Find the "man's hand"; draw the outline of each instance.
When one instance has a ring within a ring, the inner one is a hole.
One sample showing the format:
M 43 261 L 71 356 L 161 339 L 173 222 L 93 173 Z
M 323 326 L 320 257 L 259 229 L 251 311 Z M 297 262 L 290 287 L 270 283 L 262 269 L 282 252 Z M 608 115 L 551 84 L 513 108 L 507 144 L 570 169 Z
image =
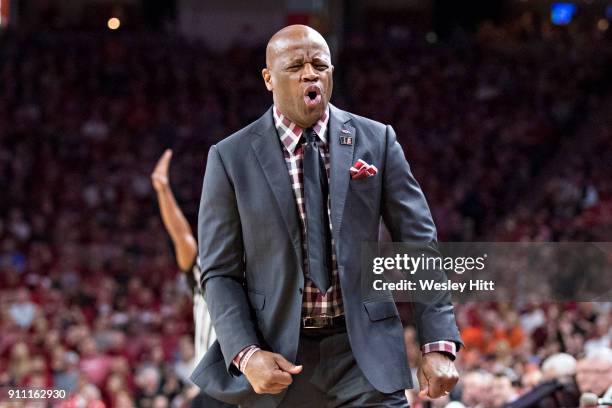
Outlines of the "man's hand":
M 151 175 L 151 179 L 153 186 L 156 191 L 159 191 L 168 186 L 168 171 L 170 162 L 172 155 L 172 150 L 167 148 L 158 161 L 152 174 Z
M 276 394 L 280 393 L 292 383 L 292 375 L 299 374 L 302 370 L 302 366 L 295 366 L 279 354 L 259 350 L 252 355 L 244 369 L 244 374 L 257 394 Z
M 423 354 L 422 363 L 418 370 L 418 377 L 421 391 L 419 393 L 420 398 L 438 398 L 442 396 L 448 395 L 458 381 L 459 377 L 458 373 L 452 360 L 444 354 L 437 352 Z

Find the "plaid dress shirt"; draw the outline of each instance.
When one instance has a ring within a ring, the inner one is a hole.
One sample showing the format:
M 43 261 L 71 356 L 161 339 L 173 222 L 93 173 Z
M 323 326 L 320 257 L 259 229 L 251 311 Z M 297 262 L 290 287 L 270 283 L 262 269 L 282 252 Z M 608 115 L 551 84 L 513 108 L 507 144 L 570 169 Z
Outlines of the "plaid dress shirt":
M 302 137 L 303 129 L 299 127 L 282 114 L 278 109 L 274 107 L 274 119 L 277 131 L 283 148 L 283 152 L 300 218 L 302 241 L 302 249 L 304 264 L 305 283 L 302 307 L 302 316 L 337 316 L 343 314 L 342 296 L 339 282 L 334 239 L 332 238 L 332 259 L 331 286 L 325 294 L 321 293 L 314 283 L 308 277 L 308 262 L 306 238 L 306 216 L 304 196 L 303 167 L 303 160 L 305 141 Z M 327 127 L 329 120 L 329 108 L 313 127 L 314 131 L 319 139 L 319 150 L 324 163 L 329 184 L 330 170 L 330 160 L 329 145 L 327 141 Z M 332 227 L 331 222 L 331 213 L 330 198 L 327 205 L 330 232 Z

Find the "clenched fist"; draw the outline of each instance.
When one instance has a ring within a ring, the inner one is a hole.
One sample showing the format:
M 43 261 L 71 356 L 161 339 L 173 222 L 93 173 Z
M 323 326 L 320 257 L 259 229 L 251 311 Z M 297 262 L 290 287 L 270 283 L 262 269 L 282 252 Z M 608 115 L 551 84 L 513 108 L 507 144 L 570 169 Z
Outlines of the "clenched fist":
M 257 394 L 279 394 L 293 382 L 292 375 L 299 374 L 302 370 L 302 366 L 296 366 L 285 359 L 282 355 L 270 352 L 259 350 L 251 356 L 244 370 L 244 374 Z
M 458 373 L 452 360 L 444 354 L 436 352 L 423 354 L 422 363 L 418 370 L 418 378 L 421 391 L 419 393 L 420 398 L 438 398 L 445 395 L 448 395 L 458 381 L 459 377 Z

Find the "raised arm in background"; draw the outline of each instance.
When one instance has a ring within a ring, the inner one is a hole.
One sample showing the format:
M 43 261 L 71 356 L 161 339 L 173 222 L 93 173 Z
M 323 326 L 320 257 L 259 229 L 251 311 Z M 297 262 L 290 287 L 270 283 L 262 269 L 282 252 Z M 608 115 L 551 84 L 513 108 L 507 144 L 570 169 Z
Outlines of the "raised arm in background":
M 190 227 L 175 199 L 170 186 L 168 174 L 169 165 L 172 157 L 172 149 L 166 149 L 156 165 L 151 177 L 152 183 L 157 195 L 159 205 L 163 223 L 171 238 L 174 246 L 177 263 L 181 270 L 185 271 L 191 267 L 196 259 L 197 251 L 197 244 Z

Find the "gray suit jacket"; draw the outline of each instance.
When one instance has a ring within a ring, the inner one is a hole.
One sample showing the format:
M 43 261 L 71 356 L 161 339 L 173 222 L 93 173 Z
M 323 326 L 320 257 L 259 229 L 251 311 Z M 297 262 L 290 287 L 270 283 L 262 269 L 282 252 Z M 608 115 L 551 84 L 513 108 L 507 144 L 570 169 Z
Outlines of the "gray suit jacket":
M 212 147 L 209 152 L 199 212 L 198 235 L 203 287 L 218 339 L 194 370 L 191 379 L 210 396 L 232 403 L 245 403 L 259 399 L 281 400 L 282 395 L 256 395 L 246 379 L 232 364 L 232 360 L 246 345 L 257 344 L 294 362 L 298 347 L 304 281 L 300 221 L 271 108 L 259 119 Z M 362 299 L 360 272 L 361 241 L 377 241 L 381 215 L 396 242 L 435 242 L 435 227 L 423 193 L 413 176 L 392 128 L 330 106 L 329 134 L 331 171 L 330 186 L 332 233 L 336 243 L 336 253 L 346 321 L 351 347 L 357 363 L 373 386 L 385 394 L 412 387 L 400 319 L 391 295 L 384 292 L 376 298 Z M 414 304 L 420 344 L 441 340 L 460 341 L 449 296 L 445 296 L 430 304 Z M 351 180 L 348 169 L 360 158 L 378 167 L 378 175 L 362 180 Z M 340 144 L 339 136 L 352 136 L 352 145 Z

